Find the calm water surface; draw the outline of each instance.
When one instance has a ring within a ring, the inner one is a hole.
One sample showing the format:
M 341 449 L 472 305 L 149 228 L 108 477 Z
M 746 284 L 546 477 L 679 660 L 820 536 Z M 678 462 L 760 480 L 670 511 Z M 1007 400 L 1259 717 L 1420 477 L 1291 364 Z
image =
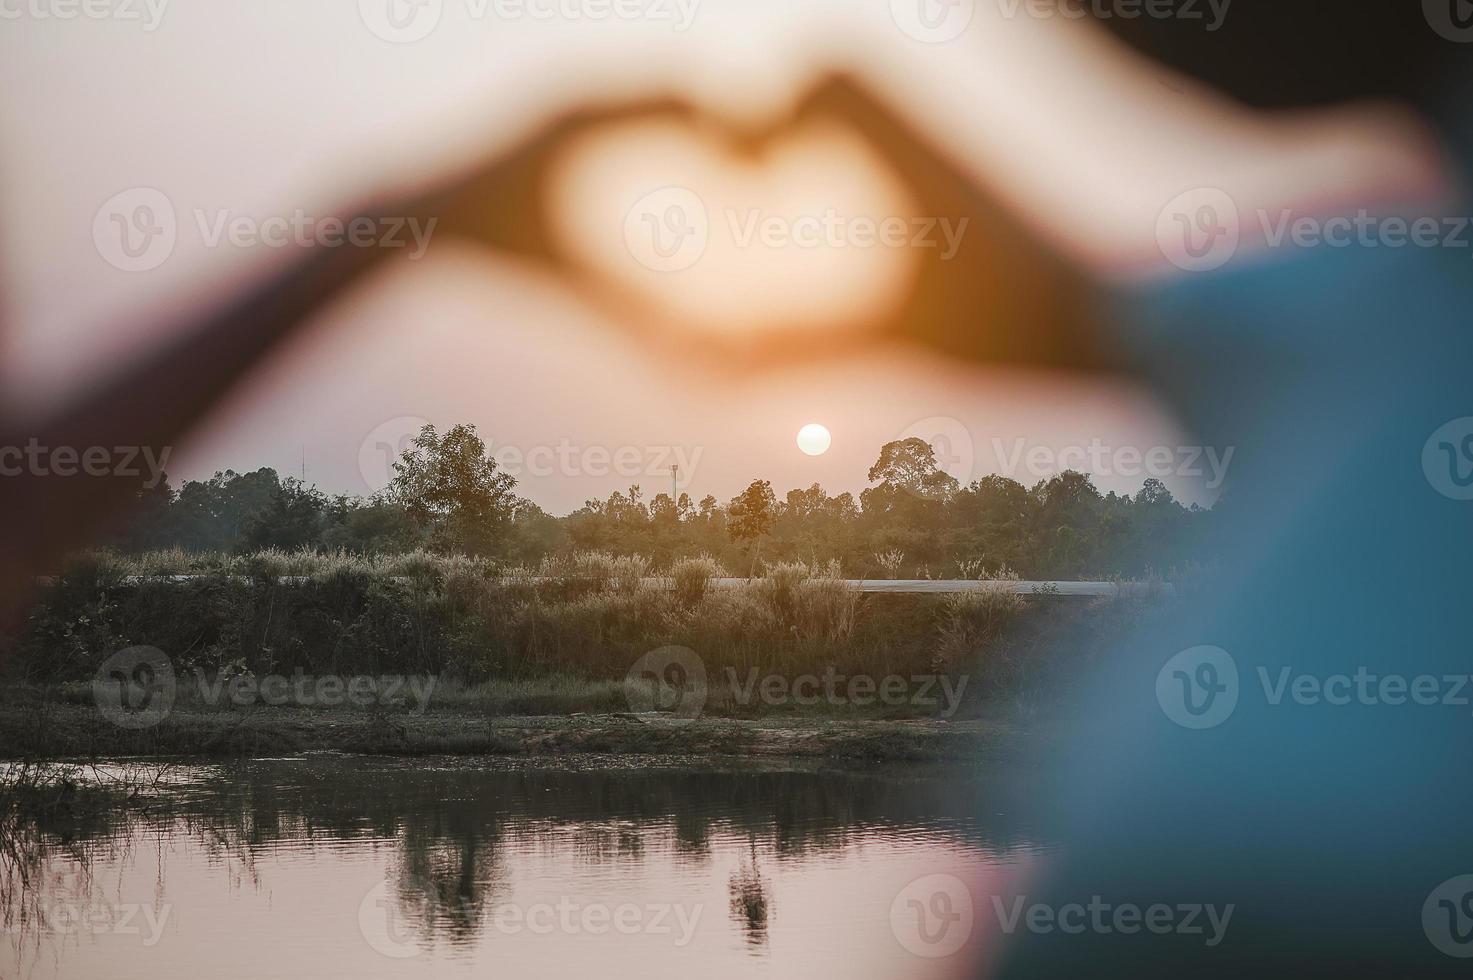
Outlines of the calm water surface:
M 104 813 L 82 824 L 53 827 L 25 882 L 7 879 L 0 977 L 134 978 L 337 977 L 689 978 L 948 977 L 968 974 L 996 947 L 990 895 L 1014 893 L 1047 849 L 1016 800 L 1027 798 L 1006 775 L 984 770 L 929 772 L 758 771 L 657 759 L 594 759 L 554 764 L 476 759 L 385 760 L 324 755 L 226 765 L 179 764 L 145 811 Z

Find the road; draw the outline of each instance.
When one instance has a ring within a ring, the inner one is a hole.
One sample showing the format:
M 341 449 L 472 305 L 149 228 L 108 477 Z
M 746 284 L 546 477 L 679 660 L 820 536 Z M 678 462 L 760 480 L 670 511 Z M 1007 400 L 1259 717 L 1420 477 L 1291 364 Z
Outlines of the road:
M 1116 583 L 1100 581 L 1061 581 L 1057 582 L 950 580 L 844 580 L 845 585 L 864 593 L 899 594 L 931 594 L 935 595 L 977 592 L 996 587 L 1009 587 L 1020 595 L 1040 595 L 1059 598 L 1090 598 L 1117 595 L 1118 587 Z M 751 580 L 736 578 L 715 579 L 713 583 L 717 588 L 741 588 Z M 647 582 L 660 587 L 670 588 L 669 579 L 651 579 Z

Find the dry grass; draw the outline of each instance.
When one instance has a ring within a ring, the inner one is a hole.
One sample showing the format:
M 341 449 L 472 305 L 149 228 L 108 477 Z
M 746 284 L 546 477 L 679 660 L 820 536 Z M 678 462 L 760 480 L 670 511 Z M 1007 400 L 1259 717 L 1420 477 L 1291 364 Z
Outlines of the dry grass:
M 708 556 L 680 559 L 673 563 L 670 572 L 677 600 L 684 605 L 691 606 L 699 604 L 706 596 L 710 588 L 712 580 L 725 576 L 725 571 L 716 560 Z
M 326 578 L 337 574 L 409 578 L 442 578 L 463 577 L 484 579 L 497 575 L 502 570 L 490 559 L 460 555 L 444 555 L 421 550 L 389 555 L 363 555 L 344 551 L 322 552 L 307 549 L 292 551 L 269 548 L 248 554 L 234 555 L 215 552 L 187 552 L 180 549 L 161 550 L 125 555 L 104 551 L 93 552 L 83 559 L 103 576 L 121 578 L 196 575 Z
M 11 662 L 14 678 L 36 684 L 89 682 L 103 660 L 122 647 L 145 643 L 165 651 L 179 670 L 322 675 L 434 675 L 452 686 L 442 696 L 503 711 L 602 710 L 618 704 L 613 692 L 631 666 L 648 651 L 673 644 L 695 650 L 711 679 L 757 670 L 789 677 L 827 670 L 875 676 L 937 673 L 972 676 L 971 691 L 997 697 L 1044 683 L 1047 663 L 1077 659 L 1100 645 L 1066 624 L 1072 620 L 1109 619 L 1113 631 L 1161 599 L 1159 584 L 1127 584 L 1097 612 L 1026 600 L 1004 584 L 952 596 L 862 595 L 842 579 L 839 567 L 779 562 L 739 587 L 712 587 L 724 570 L 708 556 L 682 558 L 655 578 L 646 558 L 587 551 L 531 568 L 500 568 L 484 560 L 419 552 L 380 557 L 269 551 L 246 556 L 193 555 L 172 551 L 128 557 L 93 554 L 45 592 Z M 1007 583 L 1018 577 L 1005 567 L 988 577 Z M 166 575 L 199 576 L 177 582 Z

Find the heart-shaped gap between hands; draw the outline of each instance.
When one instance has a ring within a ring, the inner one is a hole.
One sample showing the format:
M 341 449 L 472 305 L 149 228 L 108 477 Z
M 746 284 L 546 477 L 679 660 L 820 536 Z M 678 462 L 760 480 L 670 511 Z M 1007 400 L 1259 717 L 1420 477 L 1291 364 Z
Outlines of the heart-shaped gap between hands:
M 554 172 L 547 214 L 575 264 L 685 329 L 759 340 L 766 334 L 860 333 L 876 328 L 897 315 L 914 283 L 923 249 L 939 249 L 949 261 L 966 231 L 967 219 L 944 216 L 928 222 L 900 179 L 857 133 L 831 122 L 814 122 L 780 135 L 753 153 L 740 153 L 711 128 L 652 121 L 609 125 L 570 144 Z

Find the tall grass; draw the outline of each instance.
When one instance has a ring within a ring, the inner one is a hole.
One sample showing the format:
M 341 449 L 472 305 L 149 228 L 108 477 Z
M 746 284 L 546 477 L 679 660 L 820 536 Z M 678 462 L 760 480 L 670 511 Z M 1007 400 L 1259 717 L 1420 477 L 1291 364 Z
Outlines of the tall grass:
M 682 605 L 691 606 L 699 604 L 705 597 L 711 586 L 712 581 L 725 575 L 724 569 L 716 560 L 708 556 L 679 559 L 673 563 L 670 571 L 676 598 Z
M 105 553 L 89 555 L 65 571 L 43 594 L 6 664 L 12 678 L 37 683 L 88 682 L 106 657 L 125 646 L 150 645 L 165 651 L 178 671 L 333 674 L 435 674 L 470 691 L 488 683 L 545 684 L 552 678 L 618 682 L 641 655 L 664 645 L 694 649 L 713 678 L 755 669 L 793 675 L 826 670 L 882 675 L 939 672 L 980 674 L 987 691 L 1008 691 L 1029 680 L 1036 651 L 1013 641 L 1019 622 L 1072 616 L 1053 605 L 1044 615 L 1004 584 L 952 596 L 862 595 L 843 580 L 838 565 L 772 564 L 756 578 L 735 587 L 713 587 L 724 570 L 710 557 L 681 558 L 656 578 L 646 558 L 585 552 L 531 569 L 498 567 L 486 560 L 417 552 L 391 557 L 269 551 L 238 557 L 159 552 L 125 558 Z M 1160 590 L 1146 586 L 1123 589 L 1114 614 L 1126 619 Z M 530 689 L 505 699 L 553 704 L 567 696 Z M 1052 644 L 1067 649 L 1078 643 L 1057 630 Z M 998 577 L 1017 579 L 1004 567 Z
M 631 592 L 640 588 L 650 569 L 650 561 L 642 556 L 636 555 L 619 556 L 614 560 L 613 569 L 614 580 L 619 590 L 625 592 Z
M 502 571 L 494 561 L 480 557 L 438 554 L 421 549 L 397 554 L 367 555 L 344 551 L 324 552 L 307 549 L 292 551 L 269 548 L 246 554 L 231 554 L 216 552 L 188 552 L 178 548 L 131 554 L 97 551 L 75 561 L 69 571 L 90 565 L 100 575 L 110 579 L 198 575 L 325 578 L 342 574 L 412 578 L 493 577 Z

